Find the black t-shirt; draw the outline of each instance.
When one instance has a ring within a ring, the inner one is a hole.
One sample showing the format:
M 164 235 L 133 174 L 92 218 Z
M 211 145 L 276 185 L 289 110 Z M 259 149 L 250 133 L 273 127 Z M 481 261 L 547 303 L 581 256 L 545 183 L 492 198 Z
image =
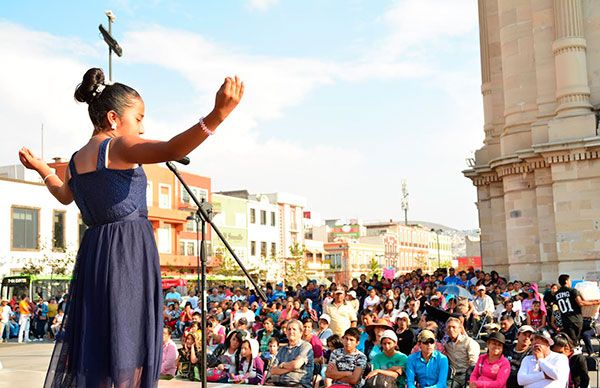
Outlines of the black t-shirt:
M 401 333 L 397 333 L 398 341 L 398 345 L 399 351 L 406 355 L 410 355 L 415 342 L 415 337 L 413 332 L 410 328 Z
M 561 313 L 562 318 L 563 322 L 566 320 L 573 322 L 582 321 L 582 312 L 581 308 L 577 302 L 577 296 L 581 296 L 578 290 L 571 288 L 565 287 L 561 287 L 555 295 L 555 299 Z
M 517 375 L 523 359 L 527 356 L 532 354 L 532 347 L 530 346 L 526 351 L 522 352 L 516 352 L 516 345 L 512 346 L 505 346 L 504 354 L 509 362 L 511 367 L 511 371 L 506 385 L 507 388 L 522 388 L 518 383 Z

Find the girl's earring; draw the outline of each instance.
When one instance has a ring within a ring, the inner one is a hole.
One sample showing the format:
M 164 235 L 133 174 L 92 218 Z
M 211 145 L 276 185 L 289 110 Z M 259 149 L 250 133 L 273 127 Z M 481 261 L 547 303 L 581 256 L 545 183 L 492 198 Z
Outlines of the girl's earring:
M 118 129 L 117 128 L 117 126 L 116 122 L 113 122 L 111 125 L 111 129 L 114 130 Z

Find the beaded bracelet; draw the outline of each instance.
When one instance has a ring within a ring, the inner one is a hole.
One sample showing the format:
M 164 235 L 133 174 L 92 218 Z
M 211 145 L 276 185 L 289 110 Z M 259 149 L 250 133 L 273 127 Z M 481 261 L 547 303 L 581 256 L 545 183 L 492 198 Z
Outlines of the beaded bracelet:
M 215 132 L 215 130 L 210 130 L 206 125 L 204 122 L 204 117 L 201 117 L 199 121 L 199 124 L 202 130 L 209 136 L 213 135 Z

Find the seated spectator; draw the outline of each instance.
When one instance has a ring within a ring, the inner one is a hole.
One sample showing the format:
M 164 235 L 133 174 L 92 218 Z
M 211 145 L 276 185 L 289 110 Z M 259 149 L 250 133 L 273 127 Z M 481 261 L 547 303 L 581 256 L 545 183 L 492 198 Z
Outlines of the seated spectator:
M 532 303 L 532 307 L 527 313 L 527 325 L 531 326 L 536 330 L 540 330 L 546 326 L 546 313 L 541 310 L 541 301 L 536 300 Z
M 254 385 L 258 385 L 263 383 L 264 367 L 264 362 L 259 356 L 259 347 L 258 343 L 255 339 L 247 338 L 241 344 L 239 357 L 236 361 L 235 369 L 229 376 L 229 382 Z
M 367 363 L 367 359 L 365 355 L 356 348 L 360 338 L 360 332 L 355 328 L 348 328 L 344 334 L 342 340 L 344 347 L 341 349 L 337 349 L 332 352 L 330 358 L 326 371 L 326 377 L 332 380 L 334 385 L 339 384 L 344 386 L 357 387 L 362 386 L 363 382 L 362 374 L 366 367 Z
M 482 388 L 505 387 L 511 370 L 510 364 L 503 354 L 503 347 L 505 343 L 505 338 L 503 333 L 495 332 L 490 334 L 487 340 L 487 354 L 480 355 L 470 378 L 470 388 Z
M 256 338 L 259 343 L 259 350 L 261 354 L 267 353 L 269 345 L 271 338 L 278 338 L 279 334 L 275 328 L 274 320 L 270 317 L 265 317 L 263 320 L 263 328 L 258 331 Z
M 245 317 L 243 317 L 238 320 L 237 321 L 235 325 L 235 330 L 240 331 L 246 336 L 249 338 L 251 337 L 251 333 L 249 329 L 249 324 Z
M 378 375 L 387 376 L 391 378 L 391 381 L 399 387 L 404 387 L 406 383 L 405 374 L 406 365 L 408 356 L 396 350 L 398 339 L 395 333 L 391 330 L 387 330 L 382 334 L 381 343 L 383 352 L 375 356 L 371 362 L 372 370 L 366 377 L 366 384 L 373 387 L 378 386 L 378 383 L 371 380 L 370 379 Z
M 160 379 L 168 380 L 172 379 L 175 375 L 177 371 L 177 362 L 178 354 L 177 347 L 171 338 L 172 330 L 170 327 L 163 327 L 163 338 L 162 357 L 162 361 L 160 375 Z
M 385 319 L 379 319 L 366 327 L 366 331 L 369 335 L 369 339 L 365 343 L 365 351 L 364 353 L 369 361 L 377 354 L 381 353 L 381 346 L 380 342 L 381 336 L 385 330 L 390 330 L 394 331 L 393 324 L 389 320 Z
M 518 330 L 517 341 L 516 345 L 512 345 L 507 342 L 504 347 L 504 354 L 511 366 L 511 370 L 509 378 L 507 382 L 507 388 L 516 388 L 520 387 L 517 380 L 518 371 L 520 368 L 522 360 L 527 356 L 532 354 L 531 339 L 532 333 L 535 332 L 531 326 L 525 325 Z
M 551 348 L 552 352 L 561 353 L 568 357 L 570 370 L 569 381 L 571 386 L 575 388 L 588 388 L 590 380 L 586 358 L 582 353 L 574 354 L 573 347 L 573 343 L 566 333 L 559 333 L 554 339 L 554 344 Z
M 208 352 L 211 353 L 215 350 L 217 346 L 225 342 L 226 334 L 226 330 L 224 326 L 219 323 L 218 319 L 214 315 L 210 315 L 207 320 L 207 340 Z
M 199 350 L 197 349 L 195 336 L 190 332 L 188 335 L 183 337 L 182 346 L 179 350 L 179 354 L 177 368 L 177 375 L 183 378 L 188 379 L 193 381 L 199 379 L 199 363 L 198 354 Z
M 235 330 L 228 334 L 224 343 L 224 344 L 218 346 L 212 354 L 208 363 L 209 368 L 208 375 L 213 377 L 212 381 L 227 381 L 227 373 L 234 370 L 239 354 L 239 350 L 245 337 L 245 333 Z
M 517 377 L 519 384 L 526 388 L 549 387 L 566 387 L 568 382 L 569 374 L 569 362 L 567 358 L 564 354 L 559 354 L 551 351 L 550 346 L 554 345 L 554 341 L 547 332 L 537 332 L 532 335 L 532 342 L 533 346 L 532 355 L 526 356 L 522 361 Z
M 303 322 L 303 330 L 302 339 L 307 342 L 311 344 L 313 351 L 313 357 L 316 369 L 320 370 L 320 366 L 323 362 L 323 347 L 322 343 L 317 336 L 313 332 L 314 326 L 314 322 L 311 318 L 306 318 Z
M 273 337 L 271 337 L 268 343 L 268 349 L 267 351 L 262 353 L 261 356 L 265 364 L 265 371 L 267 371 L 272 359 L 274 359 L 278 352 L 279 348 L 279 343 L 277 338 Z
M 62 322 L 64 318 L 64 313 L 62 309 L 58 309 L 58 312 L 54 318 L 53 322 L 51 324 L 51 330 L 53 337 L 56 337 L 60 329 Z
M 417 339 L 420 350 L 408 356 L 406 370 L 406 380 L 408 388 L 415 388 L 417 385 L 423 388 L 427 387 L 446 388 L 446 382 L 448 374 L 448 358 L 435 349 L 436 338 L 434 333 L 428 330 L 424 330 L 418 335 Z
M 410 322 L 409 315 L 405 312 L 400 312 L 397 317 L 396 323 L 397 327 L 396 332 L 398 340 L 397 346 L 400 352 L 406 355 L 410 354 L 413 347 L 415 343 L 415 336 L 413 331 L 409 328 Z
M 321 341 L 323 346 L 325 347 L 327 343 L 327 339 L 333 334 L 332 330 L 329 327 L 330 319 L 329 315 L 325 314 L 322 314 L 318 321 L 318 330 L 316 335 Z
M 504 335 L 507 347 L 512 347 L 517 339 L 518 331 L 514 321 L 513 317 L 509 315 L 503 315 L 500 319 L 500 332 Z
M 452 367 L 454 372 L 453 379 L 464 385 L 468 377 L 467 372 L 470 368 L 474 367 L 480 354 L 480 345 L 474 340 L 467 335 L 461 322 L 458 318 L 450 317 L 446 323 L 446 331 L 448 336 L 448 340 L 444 346 L 449 362 L 450 367 Z
M 270 372 L 270 382 L 279 386 L 300 386 L 310 388 L 313 372 L 313 353 L 311 345 L 301 339 L 303 328 L 302 323 L 296 320 L 292 320 L 287 323 L 286 331 L 288 340 L 288 344 L 279 349 L 277 355 L 273 361 Z
M 249 303 L 244 300 L 240 302 L 241 310 L 236 313 L 234 319 L 234 326 L 241 318 L 246 318 L 248 328 L 251 328 L 255 320 L 255 312 L 249 309 Z
M 428 330 L 435 334 L 437 340 L 438 336 L 439 327 L 435 321 L 427 321 L 425 324 L 424 330 Z M 444 345 L 440 342 L 436 340 L 435 346 L 434 345 L 435 350 L 436 350 L 445 355 L 446 350 L 445 349 Z M 411 351 L 411 354 L 417 352 L 421 350 L 421 345 L 417 342 Z
M 176 332 L 178 336 L 182 336 L 186 333 L 184 333 L 185 329 L 191 326 L 193 313 L 194 313 L 191 307 L 191 303 L 186 303 L 184 310 L 180 315 L 179 320 L 176 325 Z
M 357 349 L 364 353 L 365 351 L 366 342 L 369 340 L 369 334 L 366 330 L 366 327 L 372 324 L 377 319 L 377 315 L 375 313 L 367 311 L 363 311 L 361 317 L 360 321 L 362 322 L 362 326 L 359 326 L 359 331 L 361 331 L 361 338 L 359 342 Z

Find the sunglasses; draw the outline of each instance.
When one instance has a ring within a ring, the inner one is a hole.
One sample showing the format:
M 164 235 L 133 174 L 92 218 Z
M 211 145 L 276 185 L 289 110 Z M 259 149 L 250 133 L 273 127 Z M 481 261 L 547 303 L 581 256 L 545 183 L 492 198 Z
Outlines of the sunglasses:
M 428 339 L 424 341 L 421 341 L 421 344 L 424 344 L 431 345 L 435 343 L 435 340 L 431 339 Z

